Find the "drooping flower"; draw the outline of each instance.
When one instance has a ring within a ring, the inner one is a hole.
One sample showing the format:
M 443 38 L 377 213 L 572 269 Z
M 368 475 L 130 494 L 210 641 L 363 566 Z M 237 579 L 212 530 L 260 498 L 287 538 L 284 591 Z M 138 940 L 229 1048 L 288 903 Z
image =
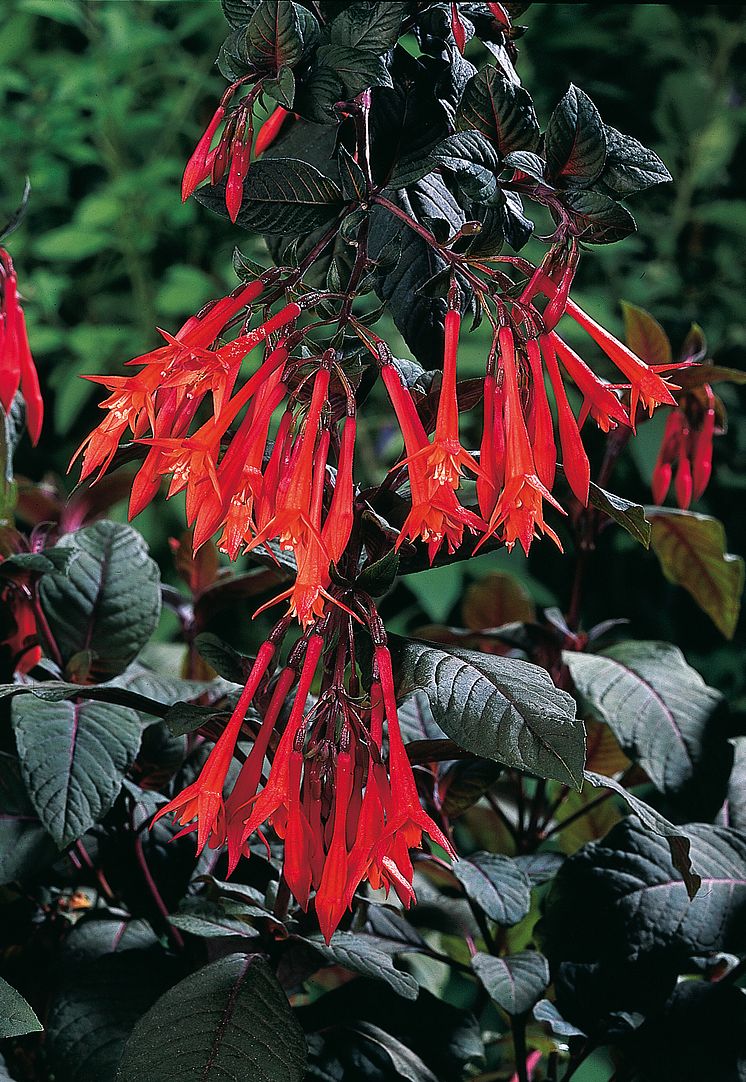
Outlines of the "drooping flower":
M 441 387 L 433 442 L 425 445 L 411 457 L 404 460 L 408 465 L 421 458 L 431 495 L 438 495 L 442 485 L 458 490 L 464 466 L 477 475 L 481 469 L 471 454 L 462 447 L 459 436 L 459 409 L 457 395 L 457 353 L 461 315 L 458 309 L 458 295 L 456 292 L 445 316 L 445 344 Z
M 445 540 L 451 553 L 461 545 L 465 528 L 475 533 L 484 526 L 480 517 L 460 504 L 453 488 L 447 484 L 437 485 L 435 492 L 432 486 L 434 478 L 426 457 L 431 448 L 411 395 L 404 386 L 394 366 L 388 363 L 382 365 L 381 374 L 399 422 L 406 449 L 406 461 L 410 482 L 412 508 L 405 521 L 396 544 L 397 549 L 405 540 L 422 539 L 427 545 L 431 563 Z
M 197 779 L 156 813 L 153 822 L 170 813 L 178 814 L 177 821 L 184 826 L 197 821 L 198 853 L 204 848 L 216 828 L 222 826 L 219 837 L 220 844 L 224 837 L 224 807 L 223 790 L 237 741 L 249 706 L 274 657 L 276 648 L 274 642 L 268 641 L 261 646 L 244 689 L 226 727 L 213 748 Z
M 504 486 L 497 500 L 486 531 L 477 548 L 498 531 L 510 551 L 518 540 L 527 554 L 536 534 L 545 533 L 561 548 L 557 534 L 544 522 L 543 505 L 545 500 L 560 511 L 560 506 L 539 478 L 522 408 L 516 363 L 515 342 L 512 330 L 506 326 L 499 330 L 499 357 L 504 395 L 502 420 L 505 444 L 504 469 Z
M 23 309 L 19 297 L 16 273 L 10 255 L 0 246 L 0 405 L 8 413 L 19 388 L 24 398 L 26 414 L 26 423 L 33 445 L 38 442 L 42 428 L 44 407 L 36 368 L 31 354 Z
M 680 508 L 687 509 L 693 500 L 700 499 L 708 485 L 712 471 L 713 440 L 716 426 L 715 396 L 710 385 L 705 383 L 699 392 L 691 392 L 680 396 L 677 408 L 669 412 L 663 437 L 653 473 L 652 484 L 653 498 L 657 504 L 662 504 L 665 500 L 673 479 L 677 503 Z
M 278 105 L 261 126 L 257 133 L 254 146 L 254 154 L 257 159 L 274 143 L 287 120 L 295 115 L 283 107 Z
M 182 202 L 186 201 L 194 191 L 210 174 L 211 164 L 209 156 L 213 138 L 225 116 L 225 108 L 221 103 L 216 110 L 187 163 L 183 175 L 181 192 Z

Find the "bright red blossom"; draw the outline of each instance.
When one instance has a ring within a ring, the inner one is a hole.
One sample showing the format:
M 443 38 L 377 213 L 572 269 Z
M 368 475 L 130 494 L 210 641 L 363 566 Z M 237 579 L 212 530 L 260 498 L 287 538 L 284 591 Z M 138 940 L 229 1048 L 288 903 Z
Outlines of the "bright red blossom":
M 17 278 L 11 258 L 5 249 L 0 246 L 0 404 L 7 413 L 10 409 L 16 394 L 20 390 L 24 398 L 26 414 L 26 424 L 33 443 L 38 443 L 43 420 L 43 405 L 36 368 L 30 350 L 24 314 L 18 292 Z

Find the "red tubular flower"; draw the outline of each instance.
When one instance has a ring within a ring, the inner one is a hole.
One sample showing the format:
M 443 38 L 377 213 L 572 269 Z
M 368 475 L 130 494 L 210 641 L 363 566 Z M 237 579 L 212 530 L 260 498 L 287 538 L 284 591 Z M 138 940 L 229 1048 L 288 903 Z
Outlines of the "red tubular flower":
M 499 332 L 500 359 L 504 382 L 504 427 L 506 438 L 505 461 L 505 485 L 494 510 L 486 532 L 478 545 L 477 550 L 488 537 L 500 530 L 509 551 L 518 540 L 527 554 L 534 537 L 538 532 L 545 532 L 561 548 L 559 538 L 543 521 L 543 501 L 547 500 L 561 512 L 560 506 L 538 477 L 522 409 L 517 374 L 513 334 L 509 327 L 502 327 Z
M 254 146 L 254 156 L 258 158 L 262 154 L 274 143 L 287 119 L 294 115 L 279 104 L 261 126 L 257 134 Z
M 705 389 L 708 399 L 708 403 L 701 426 L 695 434 L 692 458 L 693 462 L 693 496 L 695 500 L 701 498 L 708 485 L 712 473 L 713 441 L 716 419 L 714 405 L 714 396 L 710 386 L 706 384 Z
M 328 944 L 347 907 L 348 866 L 349 858 L 347 847 L 347 817 L 352 793 L 353 777 L 351 758 L 349 752 L 340 752 L 336 759 L 336 778 L 334 804 L 334 820 L 332 840 L 327 853 L 322 878 L 316 896 L 315 905 L 320 928 Z
M 483 420 L 480 450 L 480 470 L 476 485 L 478 505 L 484 518 L 488 519 L 493 511 L 502 482 L 502 474 L 497 472 L 502 468 L 503 455 L 497 453 L 495 434 L 495 417 L 502 418 L 502 402 L 500 397 L 496 406 L 497 390 L 494 375 L 489 371 L 484 380 L 483 391 Z
M 268 782 L 251 808 L 250 815 L 246 817 L 241 833 L 241 845 L 265 822 L 281 811 L 287 816 L 290 804 L 289 785 L 290 756 L 304 721 L 304 711 L 317 666 L 324 649 L 323 635 L 313 631 L 308 640 L 295 698 L 285 730 L 275 752 Z
M 674 484 L 676 493 L 677 502 L 680 508 L 688 509 L 691 503 L 693 488 L 692 470 L 690 461 L 687 453 L 690 433 L 686 428 L 683 435 Z
M 375 648 L 374 659 L 380 678 L 380 683 L 388 729 L 389 750 L 390 802 L 391 819 L 387 821 L 384 839 L 397 835 L 403 841 L 406 849 L 420 847 L 423 832 L 455 859 L 456 854 L 450 842 L 421 806 L 411 765 L 402 740 L 399 724 L 394 681 L 390 653 L 384 645 Z
M 354 513 L 353 464 L 356 431 L 356 418 L 353 411 L 346 417 L 342 434 L 335 486 L 329 510 L 322 531 L 322 539 L 324 547 L 332 561 L 336 564 L 340 559 L 347 545 L 352 528 Z
M 445 316 L 445 344 L 442 380 L 436 422 L 434 440 L 432 444 L 427 443 L 413 456 L 422 459 L 431 495 L 437 495 L 442 485 L 457 489 L 460 483 L 462 466 L 479 475 L 480 468 L 472 456 L 461 445 L 459 435 L 459 410 L 457 396 L 457 352 L 461 315 L 457 309 L 450 307 Z M 406 458 L 404 462 L 408 464 L 413 460 Z
M 231 160 L 225 194 L 226 209 L 232 222 L 235 223 L 243 201 L 244 182 L 248 171 L 251 155 L 251 146 L 252 132 L 249 126 L 246 142 L 242 139 L 234 140 L 232 147 Z
M 197 819 L 198 853 L 204 848 L 224 812 L 223 791 L 226 777 L 245 716 L 259 685 L 274 657 L 276 646 L 268 641 L 261 646 L 245 687 L 226 727 L 213 748 L 197 780 L 161 808 L 153 819 L 153 823 L 169 812 L 178 813 L 178 822 L 183 825 Z M 218 844 L 222 844 L 223 834 L 220 830 Z
M 588 500 L 590 477 L 590 465 L 580 435 L 577 423 L 570 407 L 550 337 L 543 337 L 542 342 L 543 356 L 553 389 L 558 415 L 558 422 L 565 474 L 572 490 L 579 501 L 586 507 Z
M 585 417 L 589 413 L 604 432 L 608 431 L 619 423 L 630 425 L 630 420 L 628 414 L 607 383 L 599 378 L 577 354 L 557 334 L 553 333 L 548 336 L 548 342 L 561 361 L 563 366 L 583 396 L 584 401 L 579 422 L 581 427 Z
M 250 752 L 242 766 L 232 790 L 225 802 L 226 837 L 228 848 L 228 875 L 232 873 L 242 853 L 243 845 L 242 831 L 244 821 L 256 797 L 265 758 L 276 722 L 285 703 L 296 677 L 295 671 L 287 666 L 278 678 L 258 734 Z
M 5 411 L 9 411 L 19 388 L 24 398 L 26 413 L 26 423 L 33 445 L 37 444 L 40 436 L 44 409 L 36 368 L 30 350 L 24 314 L 18 295 L 17 278 L 10 255 L 0 246 L 0 403 Z
M 630 383 L 631 393 L 629 417 L 634 428 L 638 401 L 651 415 L 657 404 L 675 404 L 671 385 L 638 357 L 627 347 L 589 316 L 572 301 L 568 299 L 566 311 L 597 343 Z
M 208 156 L 213 137 L 225 116 L 225 109 L 221 104 L 216 110 L 213 116 L 186 165 L 183 176 L 181 193 L 182 201 L 186 201 L 200 183 L 207 178 L 210 172 L 210 165 L 208 161 Z
M 534 338 L 525 342 L 525 349 L 531 375 L 531 403 L 527 423 L 527 429 L 534 456 L 537 475 L 546 488 L 550 491 L 554 483 L 556 468 L 556 449 L 553 430 L 553 422 L 545 385 L 539 344 Z M 553 387 L 556 397 L 557 391 L 553 381 Z M 560 431 L 562 424 L 562 419 L 560 414 Z
M 302 776 L 304 765 L 303 752 L 292 750 L 289 757 L 288 780 L 289 804 L 284 838 L 285 842 L 285 852 L 283 864 L 283 875 L 288 886 L 303 910 L 307 911 L 312 881 L 315 851 L 318 847 L 318 840 L 307 817 L 301 798 Z M 339 918 L 326 938 L 328 942 Z
M 131 377 L 92 377 L 114 392 L 101 406 L 109 413 L 79 447 L 71 460 L 71 465 L 83 453 L 82 480 L 98 469 L 100 478 L 109 467 L 122 437 L 129 426 L 134 438 L 142 437 L 145 417 L 149 422 L 155 437 L 181 436 L 192 419 L 185 414 L 196 412 L 200 400 L 192 395 L 181 418 L 181 426 L 176 428 L 182 403 L 191 390 L 203 377 L 203 369 L 186 363 L 191 359 L 204 356 L 204 351 L 234 315 L 261 295 L 265 284 L 259 280 L 214 303 L 202 317 L 191 317 L 174 337 L 167 336 L 167 344 L 132 360 L 127 364 L 144 366 L 142 371 Z M 152 468 L 160 456 L 154 452 L 139 482 L 140 490 L 134 504 L 140 511 L 157 489 L 158 482 L 153 477 Z M 210 354 L 206 361 L 215 364 Z M 205 384 L 202 394 L 209 388 Z
M 682 394 L 676 409 L 669 414 L 652 478 L 652 494 L 657 505 L 664 502 L 673 479 L 677 504 L 683 509 L 688 509 L 693 499 L 699 499 L 704 492 L 711 477 L 712 467 L 713 439 L 716 421 L 715 408 L 715 397 L 710 386 L 706 384 L 702 389 L 705 404 L 697 393 Z
M 444 540 L 452 553 L 462 543 L 464 527 L 474 532 L 485 526 L 480 518 L 460 505 L 453 489 L 442 485 L 436 493 L 431 492 L 431 474 L 420 451 L 430 451 L 430 446 L 410 394 L 403 385 L 393 365 L 383 364 L 381 374 L 394 407 L 404 440 L 411 489 L 412 509 L 405 522 L 396 543 L 397 548 L 407 539 L 413 540 L 420 538 L 427 543 L 430 561 L 433 561 Z

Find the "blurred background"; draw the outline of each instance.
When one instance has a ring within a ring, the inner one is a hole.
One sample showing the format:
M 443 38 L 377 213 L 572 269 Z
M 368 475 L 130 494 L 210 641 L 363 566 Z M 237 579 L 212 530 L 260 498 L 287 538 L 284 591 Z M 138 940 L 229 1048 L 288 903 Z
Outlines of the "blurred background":
M 234 287 L 231 257 L 237 230 L 192 202 L 180 205 L 179 182 L 183 166 L 225 85 L 212 63 L 227 29 L 217 0 L 3 0 L 0 22 L 0 147 L 0 215 L 7 218 L 20 199 L 26 173 L 33 184 L 28 216 L 10 243 L 24 296 L 33 349 L 49 409 L 42 441 L 34 451 L 25 442 L 16 461 L 19 472 L 35 480 L 54 474 L 68 491 L 67 462 L 97 418 L 98 388 L 78 376 L 109 371 L 157 343 L 156 325 L 173 331 L 207 300 Z M 606 121 L 658 151 L 674 176 L 674 183 L 641 194 L 629 203 L 640 232 L 623 243 L 592 249 L 581 262 L 576 298 L 616 334 L 622 331 L 620 299 L 646 308 L 663 324 L 677 349 L 692 321 L 701 324 L 717 363 L 746 369 L 746 314 L 743 253 L 746 240 L 746 10 L 743 5 L 533 3 L 519 21 L 529 27 L 520 44 L 520 70 L 543 124 L 571 80 L 589 93 Z M 607 532 L 590 571 L 584 609 L 585 625 L 610 617 L 628 618 L 634 637 L 672 639 L 711 682 L 746 704 L 743 628 L 729 644 L 682 590 L 665 583 L 656 559 L 615 528 Z M 519 577 L 539 605 L 568 606 L 573 562 L 547 543 L 535 545 L 529 560 L 501 552 L 407 579 L 385 602 L 387 621 L 394 631 L 434 622 L 461 623 L 461 602 L 468 584 L 497 568 Z M 742 389 L 719 385 L 730 412 L 730 431 L 716 443 L 714 480 L 697 509 L 723 519 L 731 552 L 746 553 L 746 422 Z M 630 499 L 649 501 L 649 482 L 664 418 L 644 426 L 609 487 Z M 168 538 L 181 533 L 180 508 L 159 502 L 136 523 L 173 579 Z M 370 458 L 375 466 L 380 419 L 368 415 Z M 267 260 L 260 240 L 237 240 L 254 259 Z M 476 365 L 485 352 L 477 335 L 466 360 Z M 534 241 L 527 254 L 540 257 L 542 248 Z M 249 620 L 239 634 L 251 640 Z M 111 515 L 124 519 L 123 503 Z

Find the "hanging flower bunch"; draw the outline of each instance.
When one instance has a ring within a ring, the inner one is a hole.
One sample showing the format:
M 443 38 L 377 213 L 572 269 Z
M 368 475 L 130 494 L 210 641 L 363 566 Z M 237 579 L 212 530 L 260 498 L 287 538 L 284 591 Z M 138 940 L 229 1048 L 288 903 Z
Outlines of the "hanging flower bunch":
M 430 186 L 450 177 L 465 210 L 445 240 L 386 184 L 392 168 L 377 96 L 369 87 L 349 95 L 329 66 L 330 45 L 307 30 L 314 17 L 290 4 L 298 58 L 321 40 L 317 58 L 327 74 L 315 89 L 333 97 L 323 108 L 339 122 L 334 142 L 340 185 L 305 160 L 279 157 L 251 163 L 254 105 L 279 70 L 267 73 L 265 7 L 261 4 L 240 41 L 256 44 L 258 67 L 232 82 L 185 168 L 183 197 L 207 180 L 199 200 L 230 216 L 274 237 L 296 237 L 273 270 L 252 273 L 240 288 L 202 309 L 156 349 L 129 362 L 129 374 L 88 377 L 107 388 L 103 420 L 81 445 L 82 477 L 102 476 L 116 460 L 121 441 L 133 440 L 145 456 L 131 488 L 130 515 L 141 512 L 166 481 L 168 497 L 183 491 L 196 549 L 212 538 L 231 559 L 248 552 L 269 560 L 292 555 L 295 571 L 291 587 L 266 604 L 287 603 L 287 609 L 259 650 L 238 703 L 197 779 L 165 806 L 202 847 L 227 845 L 232 869 L 268 823 L 285 843 L 283 870 L 287 886 L 304 909 L 313 893 L 322 933 L 329 939 L 363 880 L 396 893 L 405 906 L 414 899 L 411 851 L 427 839 L 452 854 L 449 838 L 420 804 L 416 780 L 402 741 L 389 641 L 364 583 L 367 570 L 381 557 L 382 533 L 393 561 L 422 549 L 430 563 L 487 546 L 529 547 L 545 533 L 559 545 L 563 495 L 555 486 L 558 457 L 575 500 L 588 503 L 591 468 L 581 432 L 586 421 L 606 432 L 621 426 L 633 432 L 643 413 L 674 403 L 673 365 L 648 365 L 571 300 L 581 238 L 610 239 L 630 228 L 613 198 L 598 221 L 578 209 L 577 186 L 601 176 L 611 139 L 590 101 L 572 88 L 544 137 L 545 162 L 536 152 L 540 136 L 529 98 L 495 67 L 474 75 L 461 101 L 454 131 L 426 153 L 424 172 L 443 161 Z M 383 386 L 401 434 L 403 454 L 375 489 L 362 489 L 355 459 L 358 420 L 375 380 Z M 357 302 L 373 281 L 418 354 L 442 373 L 432 429 L 421 393 Z M 400 248 L 417 244 L 418 259 L 440 275 L 441 289 L 430 302 L 389 288 L 381 246 L 371 242 L 387 229 Z M 505 229 L 522 230 L 519 192 L 550 208 L 557 230 L 541 267 L 501 253 Z M 468 309 L 489 323 L 476 436 L 465 422 L 461 352 Z M 498 184 L 510 147 L 479 130 L 484 87 L 512 103 L 521 158 L 509 169 L 504 191 Z M 456 4 L 448 8 L 446 29 L 461 52 L 475 30 L 504 48 L 505 65 L 515 53 L 509 18 L 500 4 L 467 26 Z M 251 704 L 262 719 L 230 793 L 224 785 Z M 575 322 L 606 357 L 604 374 L 566 342 L 563 320 Z M 598 146 L 583 145 L 584 160 L 558 141 L 582 112 L 585 128 L 596 126 Z M 304 117 L 322 105 L 296 93 L 289 137 L 302 147 Z M 254 146 L 255 155 L 284 133 L 285 107 L 273 113 Z M 426 347 L 408 320 L 424 304 L 438 314 Z M 423 42 L 431 41 L 442 11 L 423 13 Z M 398 52 L 392 65 L 406 64 L 409 83 L 421 76 Z M 352 251 L 346 273 L 340 272 L 339 243 Z M 335 255 L 320 279 L 316 265 Z M 371 518 L 380 525 L 372 541 Z
M 418 803 L 417 788 L 399 731 L 391 660 L 380 621 L 370 599 L 334 571 L 352 571 L 360 561 L 359 492 L 355 482 L 356 392 L 337 349 L 314 350 L 310 317 L 326 298 L 310 292 L 288 300 L 277 272 L 269 272 L 190 318 L 164 345 L 132 361 L 133 375 L 86 377 L 106 386 L 105 417 L 80 448 L 83 478 L 106 473 L 126 435 L 147 452 L 132 485 L 130 512 L 134 516 L 151 501 L 166 478 L 169 497 L 183 490 L 196 549 L 213 537 L 232 560 L 245 551 L 291 552 L 297 571 L 292 587 L 267 604 L 288 601 L 288 609 L 260 651 L 237 706 L 197 780 L 161 810 L 197 832 L 199 847 L 228 844 L 231 866 L 248 853 L 250 840 L 268 821 L 285 841 L 285 878 L 303 908 L 315 889 L 317 915 L 328 939 L 362 881 L 394 890 L 407 906 L 413 898 L 411 850 L 426 836 L 450 853 L 450 841 Z M 505 276 L 485 268 L 480 298 L 493 326 L 493 343 L 484 364 L 482 436 L 473 450 L 463 446 L 460 422 L 458 354 L 462 323 L 460 290 L 454 279 L 448 291 L 440 391 L 432 439 L 385 341 L 353 317 L 349 323 L 378 369 L 401 432 L 405 454 L 392 470 L 408 483 L 407 512 L 393 547 L 422 541 L 432 564 L 443 545 L 454 554 L 468 536 L 529 548 L 539 533 L 560 541 L 545 519 L 548 508 L 563 512 L 553 489 L 558 448 L 570 487 L 580 503 L 587 504 L 590 468 L 580 431 L 587 416 L 605 431 L 617 425 L 633 426 L 638 407 L 674 402 L 669 382 L 578 308 L 567 296 L 576 256 L 571 248 L 566 267 L 531 270 L 513 302 L 497 291 Z M 569 347 L 555 328 L 564 314 L 581 324 L 618 368 L 625 382 L 609 384 Z M 224 795 L 225 780 L 250 704 L 264 703 L 262 724 L 230 794 Z M 367 627 L 375 647 L 369 686 L 363 688 L 354 646 L 359 627 Z M 281 645 L 295 619 L 303 634 L 282 664 Z M 584 398 L 577 418 L 566 393 L 570 383 Z M 464 495 L 465 474 L 476 481 L 474 506 Z M 558 420 L 552 419 L 547 380 Z M 266 758 L 272 764 L 262 786 Z

